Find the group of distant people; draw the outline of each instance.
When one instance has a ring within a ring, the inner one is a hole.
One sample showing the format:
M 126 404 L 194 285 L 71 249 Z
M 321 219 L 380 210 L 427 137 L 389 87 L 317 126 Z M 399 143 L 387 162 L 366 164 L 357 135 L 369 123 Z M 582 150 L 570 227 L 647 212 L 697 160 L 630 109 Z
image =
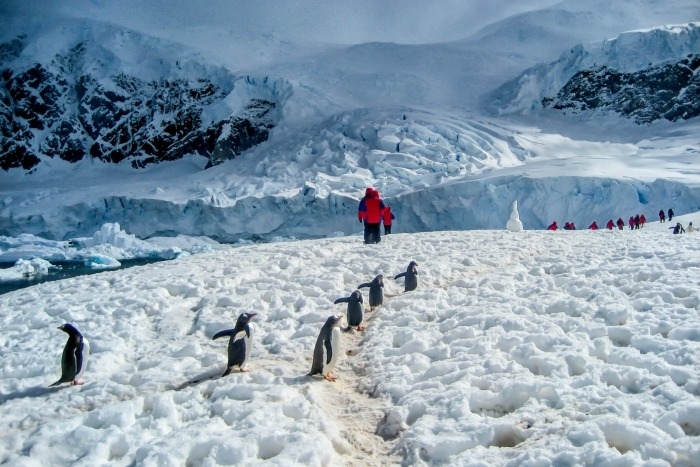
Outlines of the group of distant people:
M 360 201 L 358 209 L 358 221 L 364 223 L 364 244 L 375 244 L 381 242 L 380 227 L 384 223 L 384 234 L 387 235 L 391 233 L 391 228 L 395 217 L 390 206 L 384 204 L 379 192 L 375 188 L 366 188 L 365 195 Z
M 672 231 L 673 234 L 680 234 L 697 230 L 693 226 L 690 221 L 687 229 L 683 228 L 682 224 L 678 221 L 675 226 L 669 227 Z M 666 216 L 663 209 L 659 211 L 659 219 L 660 223 L 665 222 Z M 668 211 L 668 220 L 671 221 L 675 215 L 671 207 Z
M 646 221 L 644 214 L 639 214 L 629 217 L 628 224 L 630 230 L 643 228 Z M 615 222 L 611 219 L 607 222 L 605 227 L 609 230 L 613 230 L 616 226 L 620 230 L 624 230 L 625 226 L 625 223 L 621 217 Z M 673 234 L 685 233 L 686 231 L 679 222 L 673 227 L 668 228 L 673 230 Z M 573 222 L 566 222 L 563 228 L 565 230 L 576 230 L 575 226 Z M 560 229 L 556 221 L 555 221 L 546 228 L 553 231 Z M 663 210 L 659 210 L 659 218 L 660 222 L 665 222 L 666 218 L 666 214 Z M 671 221 L 675 215 L 673 209 L 668 209 L 668 220 Z M 594 230 L 598 230 L 599 228 L 595 220 L 587 229 Z M 696 230 L 690 221 L 687 231 L 692 232 Z
M 364 244 L 375 244 L 381 242 L 380 226 L 384 223 L 384 235 L 390 234 L 393 222 L 395 218 L 390 206 L 385 205 L 378 190 L 368 187 L 364 196 L 360 201 L 358 209 L 358 221 L 364 224 Z M 644 214 L 638 214 L 629 217 L 628 224 L 630 230 L 643 228 L 646 221 Z M 612 231 L 616 227 L 620 230 L 624 230 L 626 224 L 621 217 L 615 223 L 612 218 L 606 224 L 605 228 Z M 668 229 L 673 229 L 673 234 L 697 231 L 690 222 L 686 231 L 680 223 Z M 566 222 L 563 228 L 565 230 L 576 230 L 574 222 Z M 560 228 L 555 220 L 546 229 L 554 232 Z M 662 208 L 659 212 L 659 221 L 662 223 L 666 221 L 666 214 Z M 668 220 L 671 221 L 675 215 L 673 209 L 668 208 Z M 587 229 L 598 230 L 597 222 L 593 221 Z
M 665 222 L 666 218 L 665 214 L 663 209 L 659 211 L 659 220 L 661 223 Z M 668 220 L 671 221 L 674 215 L 674 212 L 672 208 L 668 208 Z

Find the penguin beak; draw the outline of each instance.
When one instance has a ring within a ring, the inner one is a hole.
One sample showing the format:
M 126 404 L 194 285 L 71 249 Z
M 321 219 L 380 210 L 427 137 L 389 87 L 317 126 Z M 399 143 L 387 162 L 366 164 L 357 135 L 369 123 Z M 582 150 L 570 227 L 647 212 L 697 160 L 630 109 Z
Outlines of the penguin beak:
M 248 313 L 248 315 L 251 319 L 258 314 L 256 313 Z

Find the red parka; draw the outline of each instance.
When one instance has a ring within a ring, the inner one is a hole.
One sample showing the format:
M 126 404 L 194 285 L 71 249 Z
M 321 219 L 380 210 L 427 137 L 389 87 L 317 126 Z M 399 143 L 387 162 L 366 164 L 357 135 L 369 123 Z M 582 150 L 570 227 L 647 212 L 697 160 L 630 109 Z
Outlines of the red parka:
M 361 220 L 370 224 L 379 224 L 382 219 L 382 213 L 385 207 L 377 191 L 369 187 L 366 191 L 366 196 L 361 201 L 358 210 L 358 218 Z
M 394 217 L 390 207 L 387 206 L 384 210 L 382 216 L 384 225 L 386 226 L 390 226 Z

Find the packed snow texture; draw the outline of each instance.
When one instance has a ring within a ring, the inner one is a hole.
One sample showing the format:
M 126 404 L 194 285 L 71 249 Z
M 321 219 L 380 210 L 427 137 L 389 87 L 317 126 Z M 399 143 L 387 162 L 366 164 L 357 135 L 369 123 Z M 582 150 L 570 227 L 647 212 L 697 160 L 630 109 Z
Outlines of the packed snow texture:
M 672 223 L 648 223 L 643 229 L 615 231 L 472 231 L 387 235 L 379 245 L 362 245 L 360 236 L 305 241 L 237 246 L 156 264 L 42 284 L 0 296 L 0 344 L 4 362 L 0 372 L 0 403 L 5 428 L 0 435 L 0 460 L 13 465 L 109 464 L 114 465 L 219 465 L 263 463 L 321 465 L 451 464 L 456 465 L 526 465 L 536 462 L 563 465 L 700 465 L 700 294 L 697 289 L 700 255 L 697 232 L 673 236 L 668 228 Z M 365 314 L 366 332 L 343 333 L 344 351 L 336 368 L 336 384 L 308 376 L 314 342 L 328 315 L 342 313 L 345 305 L 332 303 L 381 272 L 388 278 L 404 270 L 412 259 L 419 263 L 419 286 L 405 294 L 401 280 L 387 280 L 385 305 Z M 231 327 L 241 312 L 258 312 L 251 371 L 219 378 L 226 366 L 226 343 L 210 339 L 215 332 Z M 91 341 L 92 351 L 83 386 L 45 387 L 56 379 L 65 335 L 54 328 L 70 321 Z M 686 225 L 700 213 L 675 219 Z

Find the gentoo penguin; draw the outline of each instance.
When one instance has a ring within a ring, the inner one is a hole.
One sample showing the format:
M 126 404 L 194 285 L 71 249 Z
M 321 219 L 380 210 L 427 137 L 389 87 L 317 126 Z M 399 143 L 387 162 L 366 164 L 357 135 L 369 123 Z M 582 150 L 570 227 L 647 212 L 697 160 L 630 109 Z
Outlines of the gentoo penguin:
M 80 379 L 84 373 L 86 368 L 90 350 L 89 342 L 82 334 L 81 332 L 70 323 L 66 323 L 57 328 L 68 334 L 68 339 L 64 348 L 61 360 L 61 376 L 59 380 L 49 386 L 56 386 L 62 383 L 69 382 L 73 385 L 80 385 L 84 383 Z
M 326 321 L 321 329 L 314 348 L 312 365 L 311 370 L 308 374 L 310 376 L 321 374 L 327 381 L 334 381 L 338 378 L 332 374 L 334 368 L 341 351 L 341 335 L 339 327 L 342 315 L 332 315 Z
M 364 283 L 358 286 L 358 289 L 369 287 L 369 301 L 370 309 L 372 312 L 374 308 L 383 304 L 383 290 L 384 286 L 383 279 L 383 275 L 379 274 L 370 282 Z
M 254 326 L 249 322 L 257 313 L 242 313 L 238 318 L 234 328 L 220 331 L 214 334 L 212 340 L 226 336 L 230 336 L 228 347 L 228 364 L 226 369 L 222 376 L 227 376 L 232 370 L 234 366 L 239 366 L 241 372 L 248 372 L 247 366 L 252 350 L 252 338 Z
M 401 273 L 395 276 L 394 279 L 397 279 L 401 277 L 405 277 L 405 291 L 411 291 L 417 288 L 417 277 L 418 273 L 417 268 L 418 264 L 414 261 L 411 261 L 408 266 L 406 272 Z
M 353 326 L 359 331 L 363 331 L 365 328 L 361 325 L 363 320 L 363 305 L 364 301 L 361 293 L 359 290 L 355 290 L 349 297 L 340 298 L 335 300 L 334 304 L 343 303 L 348 303 L 347 308 L 346 316 L 348 323 L 348 327 L 343 330 L 347 333 Z

